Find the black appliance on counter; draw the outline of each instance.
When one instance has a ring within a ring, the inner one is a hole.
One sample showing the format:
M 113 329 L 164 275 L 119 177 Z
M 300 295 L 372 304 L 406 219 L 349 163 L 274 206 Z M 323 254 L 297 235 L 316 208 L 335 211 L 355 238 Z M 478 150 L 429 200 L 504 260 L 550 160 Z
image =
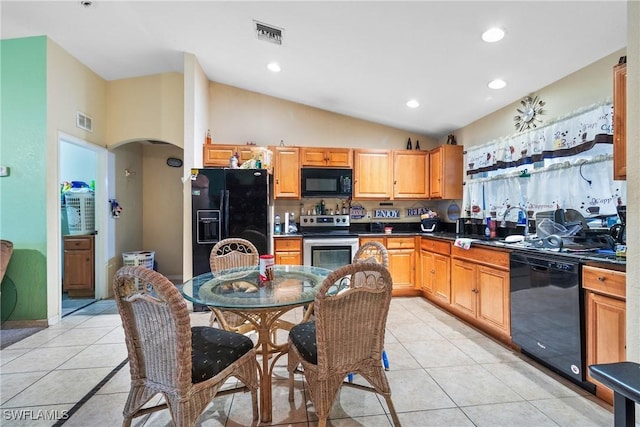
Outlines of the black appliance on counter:
M 220 240 L 231 237 L 239 237 L 251 241 L 261 254 L 268 254 L 268 204 L 269 196 L 267 171 L 263 169 L 242 169 L 207 168 L 197 170 L 197 174 L 191 182 L 192 206 L 192 245 L 193 259 L 192 264 L 194 276 L 210 271 L 209 257 L 212 247 Z
M 620 223 L 613 225 L 610 230 L 610 234 L 617 244 L 626 244 L 626 205 L 622 206 L 617 206 L 617 211 Z
M 536 254 L 514 251 L 511 255 L 510 267 L 511 327 L 512 342 L 520 347 L 522 352 L 593 393 L 596 387 L 585 380 L 585 336 L 584 301 L 581 283 L 581 264 L 574 260 L 553 255 Z
M 352 183 L 353 178 L 351 169 L 325 168 L 301 168 L 301 193 L 302 197 L 350 198 L 352 195 Z

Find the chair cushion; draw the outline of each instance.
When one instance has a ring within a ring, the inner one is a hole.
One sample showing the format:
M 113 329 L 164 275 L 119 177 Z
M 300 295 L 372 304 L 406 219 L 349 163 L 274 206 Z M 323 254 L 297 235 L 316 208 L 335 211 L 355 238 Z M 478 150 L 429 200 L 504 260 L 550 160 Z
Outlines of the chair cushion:
M 251 339 L 244 335 L 210 327 L 200 326 L 191 328 L 192 336 L 192 382 L 197 383 L 212 378 L 237 360 L 253 348 L 253 343 Z
M 291 328 L 289 335 L 292 342 L 299 352 L 302 357 L 308 362 L 313 364 L 317 364 L 317 354 L 316 331 L 316 325 L 314 320 L 309 322 L 301 323 Z

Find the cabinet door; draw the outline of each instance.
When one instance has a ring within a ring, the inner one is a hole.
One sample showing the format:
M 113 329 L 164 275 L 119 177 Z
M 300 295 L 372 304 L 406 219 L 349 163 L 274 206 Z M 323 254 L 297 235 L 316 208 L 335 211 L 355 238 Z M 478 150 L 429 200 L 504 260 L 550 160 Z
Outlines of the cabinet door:
M 453 145 L 443 145 L 429 152 L 429 185 L 431 198 L 450 199 L 462 199 L 463 169 L 463 146 Z
M 305 147 L 301 148 L 301 152 L 300 157 L 302 166 L 317 166 L 321 167 L 327 165 L 327 161 L 325 149 L 321 147 Z
M 230 157 L 234 155 L 236 151 L 236 146 L 232 145 L 225 145 L 213 144 L 209 145 L 205 144 L 203 147 L 203 166 L 213 166 L 228 167 L 230 163 Z
M 328 148 L 326 152 L 327 166 L 334 167 L 352 167 L 352 149 L 334 148 Z
M 419 284 L 421 289 L 426 292 L 432 296 L 434 293 L 434 281 L 435 273 L 434 258 L 434 254 L 424 250 L 420 250 L 421 266 L 421 279 Z
M 428 181 L 429 173 L 429 157 L 427 152 L 419 151 L 393 151 L 393 195 L 394 199 L 425 199 L 429 197 L 429 185 Z
M 586 333 L 587 339 L 586 364 L 612 363 L 626 360 L 626 304 L 624 300 L 586 291 Z M 613 392 L 589 376 L 587 370 L 587 379 L 596 385 L 596 395 L 611 404 L 613 403 Z
M 274 198 L 279 198 L 300 199 L 300 177 L 299 154 L 299 149 L 295 147 L 275 147 L 274 152 L 275 159 L 274 170 Z
M 440 146 L 429 153 L 429 180 L 430 198 L 442 198 L 443 193 L 442 170 L 442 151 Z
M 451 303 L 452 307 L 468 315 L 475 317 L 476 311 L 476 291 L 476 277 L 477 269 L 475 264 L 453 258 L 451 266 Z
M 450 266 L 451 264 L 450 257 L 438 254 L 433 254 L 433 269 L 434 273 L 433 278 L 433 287 L 434 295 L 446 303 L 450 303 L 451 298 L 450 275 Z
M 409 249 L 388 249 L 389 259 L 389 271 L 393 280 L 393 289 L 409 288 L 413 288 L 414 284 L 415 256 L 414 248 Z
M 477 307 L 477 318 L 482 321 L 488 326 L 498 330 L 510 336 L 510 283 L 509 272 L 496 269 L 484 266 L 477 266 L 477 296 L 478 300 Z
M 93 265 L 92 254 L 90 250 L 72 250 L 68 251 L 64 251 L 64 289 L 67 290 L 88 289 L 92 289 L 93 275 Z
M 626 85 L 627 75 L 626 64 L 619 64 L 614 67 L 613 109 L 613 159 L 614 179 L 619 180 L 626 180 Z
M 239 146 L 235 148 L 237 153 L 239 157 L 238 161 L 239 165 L 240 165 L 246 161 L 251 160 L 253 157 L 253 148 L 255 147 L 249 146 Z
M 389 150 L 354 150 L 354 184 L 353 195 L 354 199 L 387 199 L 391 197 L 392 164 Z
M 302 265 L 301 260 L 301 252 L 275 252 L 274 258 L 275 264 L 292 265 Z

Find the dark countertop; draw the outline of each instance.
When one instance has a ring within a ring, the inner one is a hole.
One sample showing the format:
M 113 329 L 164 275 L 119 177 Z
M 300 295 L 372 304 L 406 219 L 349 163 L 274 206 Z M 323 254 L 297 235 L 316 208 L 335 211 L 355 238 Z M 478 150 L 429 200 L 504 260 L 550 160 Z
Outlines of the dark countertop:
M 624 270 L 626 267 L 626 257 L 618 257 L 611 253 L 585 252 L 573 252 L 542 249 L 519 247 L 512 244 L 506 244 L 500 239 L 488 239 L 477 236 L 458 236 L 454 233 L 445 231 L 443 232 L 425 233 L 409 230 L 394 231 L 390 234 L 360 230 L 351 230 L 352 234 L 356 234 L 360 237 L 410 237 L 415 236 L 445 240 L 453 242 L 457 237 L 474 239 L 472 245 L 476 245 L 498 249 L 510 252 L 517 251 L 532 254 L 555 255 L 559 257 L 568 258 L 579 261 L 584 264 Z M 302 233 L 290 233 L 288 234 L 274 235 L 273 238 L 298 238 L 302 237 Z

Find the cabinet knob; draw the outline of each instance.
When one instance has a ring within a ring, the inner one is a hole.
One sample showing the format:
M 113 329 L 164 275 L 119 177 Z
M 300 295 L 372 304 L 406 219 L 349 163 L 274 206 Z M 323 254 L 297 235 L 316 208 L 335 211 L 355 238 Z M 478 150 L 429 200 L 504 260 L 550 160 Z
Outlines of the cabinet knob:
M 605 282 L 606 278 L 602 276 L 599 276 L 598 279 L 598 281 L 603 282 Z

